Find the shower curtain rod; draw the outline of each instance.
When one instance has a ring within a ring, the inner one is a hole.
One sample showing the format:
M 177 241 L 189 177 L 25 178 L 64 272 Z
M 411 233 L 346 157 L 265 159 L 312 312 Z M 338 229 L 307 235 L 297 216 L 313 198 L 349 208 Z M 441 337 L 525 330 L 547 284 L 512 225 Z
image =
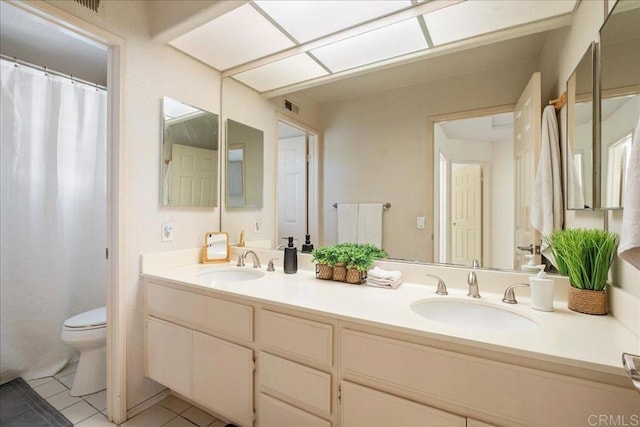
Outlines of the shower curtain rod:
M 50 69 L 45 66 L 41 66 L 29 63 L 25 61 L 20 60 L 16 57 L 12 57 L 4 54 L 0 54 L 0 58 L 1 58 L 13 63 L 40 71 L 71 80 L 72 82 L 76 82 L 84 84 L 102 90 L 106 91 L 108 89 L 106 87 L 101 85 L 84 80 L 70 75 L 55 71 Z

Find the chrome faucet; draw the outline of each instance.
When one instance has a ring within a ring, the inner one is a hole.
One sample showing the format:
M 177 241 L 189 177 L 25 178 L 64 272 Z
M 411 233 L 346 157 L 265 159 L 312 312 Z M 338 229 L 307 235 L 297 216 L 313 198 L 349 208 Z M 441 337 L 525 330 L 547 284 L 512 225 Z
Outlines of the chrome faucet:
M 448 295 L 448 294 L 445 282 L 439 277 L 435 275 L 430 274 L 426 274 L 426 276 L 434 278 L 438 280 L 436 294 L 439 295 Z
M 469 289 L 467 296 L 474 298 L 480 298 L 479 290 L 478 285 L 475 269 L 479 268 L 480 265 L 478 260 L 474 258 L 472 265 L 472 269 L 469 273 L 467 278 L 467 282 Z
M 253 258 L 253 268 L 260 268 L 261 264 L 257 255 L 253 250 L 248 250 L 243 253 L 243 254 L 238 256 L 238 260 L 237 265 L 239 267 L 244 267 L 245 265 L 245 261 L 247 254 L 251 254 Z
M 526 287 L 530 286 L 529 284 L 525 283 L 518 283 L 511 285 L 506 288 L 502 301 L 505 303 L 510 304 L 517 304 L 517 299 L 516 301 L 515 295 L 514 288 L 519 287 Z

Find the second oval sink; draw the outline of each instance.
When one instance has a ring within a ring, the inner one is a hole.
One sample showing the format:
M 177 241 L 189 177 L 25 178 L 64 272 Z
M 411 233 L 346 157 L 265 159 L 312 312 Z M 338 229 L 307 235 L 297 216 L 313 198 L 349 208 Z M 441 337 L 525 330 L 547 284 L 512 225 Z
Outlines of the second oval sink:
M 436 300 L 431 299 L 414 302 L 410 308 L 419 315 L 430 320 L 468 330 L 478 330 L 492 332 L 523 332 L 533 330 L 539 327 L 536 322 L 522 315 L 490 305 L 473 301 L 455 300 Z
M 226 268 L 222 269 L 216 269 L 204 272 L 197 275 L 198 280 L 207 284 L 211 285 L 223 283 L 246 281 L 259 279 L 264 276 L 264 272 L 256 269 Z

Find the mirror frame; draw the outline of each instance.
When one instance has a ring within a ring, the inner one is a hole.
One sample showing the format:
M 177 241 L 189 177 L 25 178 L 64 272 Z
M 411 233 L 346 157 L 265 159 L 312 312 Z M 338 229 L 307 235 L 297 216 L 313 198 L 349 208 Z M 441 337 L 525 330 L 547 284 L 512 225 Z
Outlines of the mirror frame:
M 565 141 L 563 145 L 564 159 L 563 158 L 564 199 L 565 209 L 568 211 L 593 211 L 600 207 L 600 177 L 599 134 L 599 80 L 597 77 L 597 56 L 598 45 L 596 42 L 592 42 L 581 57 L 567 81 L 565 86 L 567 93 L 566 118 Z M 582 60 L 590 54 L 591 58 L 591 72 L 592 80 L 591 84 L 592 112 L 592 122 L 591 131 L 592 141 L 591 145 L 592 151 L 592 159 L 591 166 L 592 178 L 590 182 L 592 189 L 592 198 L 590 208 L 579 208 L 570 206 L 569 199 L 569 185 L 568 172 L 570 148 L 573 142 L 570 137 L 575 132 L 571 128 L 575 125 L 571 119 L 575 109 L 576 94 L 570 90 L 570 80 L 575 76 Z

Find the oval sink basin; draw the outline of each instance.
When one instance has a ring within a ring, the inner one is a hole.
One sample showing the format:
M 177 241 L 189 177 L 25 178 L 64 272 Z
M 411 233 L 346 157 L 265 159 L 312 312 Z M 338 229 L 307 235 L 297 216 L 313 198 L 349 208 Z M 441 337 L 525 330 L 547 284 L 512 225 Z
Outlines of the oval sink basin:
M 264 272 L 255 269 L 227 268 L 225 269 L 216 269 L 201 273 L 197 275 L 198 280 L 209 285 L 236 282 L 255 280 L 264 276 Z
M 423 300 L 412 303 L 410 308 L 419 315 L 433 321 L 469 330 L 477 330 L 493 332 L 520 332 L 533 330 L 539 327 L 536 322 L 522 315 L 504 309 L 474 301 L 448 300 Z

